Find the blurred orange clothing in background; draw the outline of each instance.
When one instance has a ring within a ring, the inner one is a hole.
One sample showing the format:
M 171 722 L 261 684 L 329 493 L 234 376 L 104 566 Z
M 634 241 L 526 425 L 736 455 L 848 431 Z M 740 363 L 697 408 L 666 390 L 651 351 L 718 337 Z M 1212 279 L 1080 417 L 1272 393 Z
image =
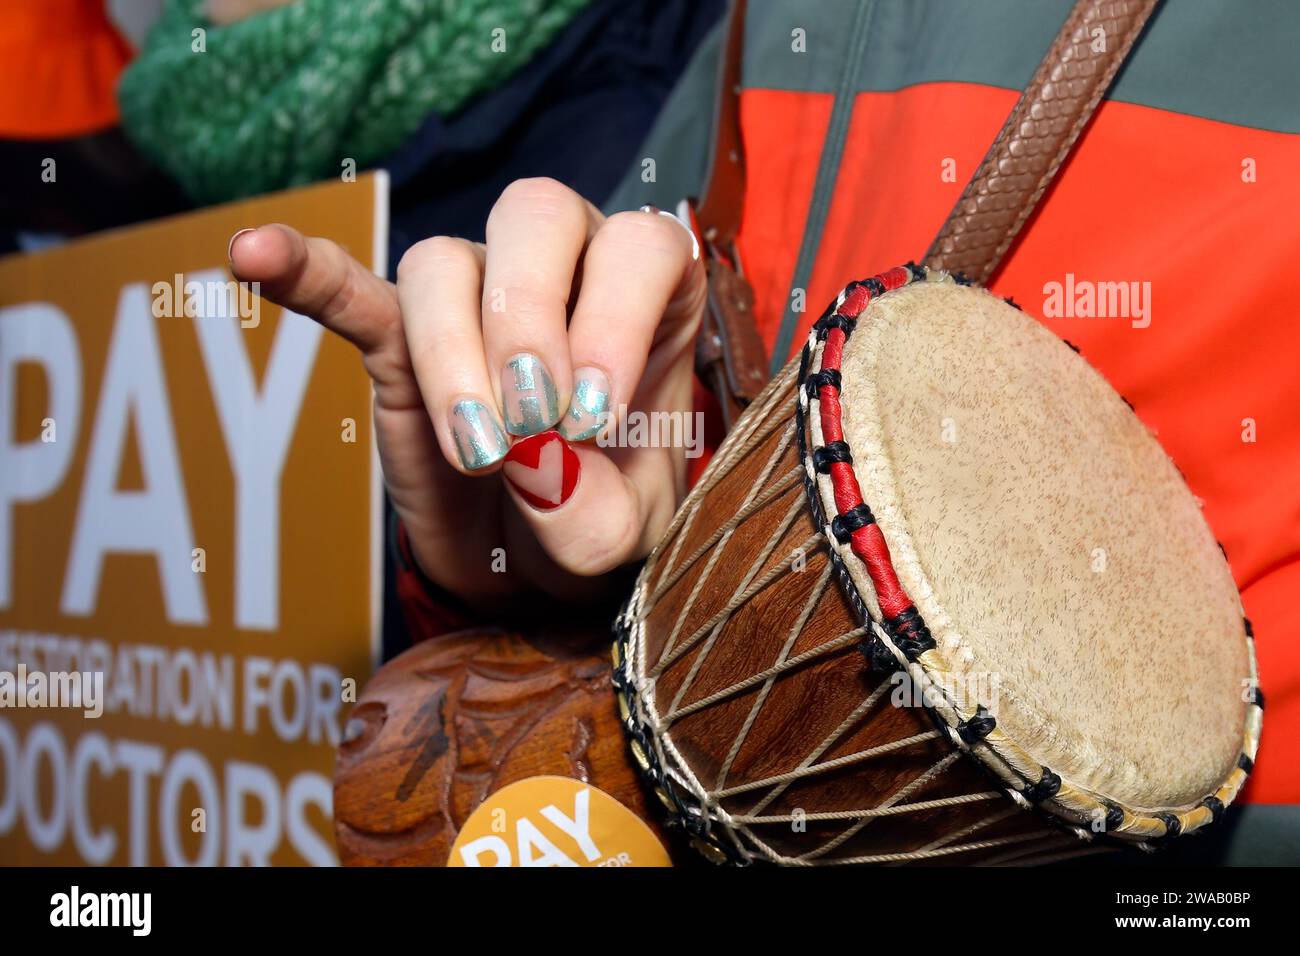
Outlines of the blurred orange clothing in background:
M 0 138 L 39 140 L 69 138 L 97 132 L 117 124 L 116 86 L 119 75 L 133 54 L 130 45 L 111 22 L 101 0 L 6 0 L 0 15 Z

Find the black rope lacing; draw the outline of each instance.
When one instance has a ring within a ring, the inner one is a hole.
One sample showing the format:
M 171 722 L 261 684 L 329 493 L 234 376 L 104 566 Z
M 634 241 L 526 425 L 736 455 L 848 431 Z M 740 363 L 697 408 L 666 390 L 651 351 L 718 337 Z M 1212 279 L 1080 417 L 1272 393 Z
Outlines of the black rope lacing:
M 1217 822 L 1224 812 L 1225 807 L 1222 801 L 1213 795 L 1208 795 L 1201 801 L 1201 805 L 1209 809 L 1212 815 L 1212 822 Z
M 1038 782 L 1027 785 L 1021 794 L 1031 803 L 1037 803 L 1054 796 L 1058 793 L 1061 785 L 1061 778 L 1047 767 L 1043 767 L 1041 777 Z
M 842 463 L 852 464 L 853 459 L 850 448 L 845 441 L 834 441 L 814 450 L 812 457 L 814 468 L 818 473 L 825 474 L 829 473 L 831 464 Z
M 957 726 L 957 733 L 961 740 L 969 746 L 974 744 L 988 736 L 996 726 L 996 720 L 983 705 L 979 705 L 975 715 L 966 720 L 960 721 Z
M 814 327 L 818 340 L 824 340 L 832 329 L 839 328 L 844 334 L 847 339 L 852 332 L 856 324 L 856 320 L 852 319 L 837 312 L 834 312 L 818 320 Z
M 808 374 L 806 381 L 805 388 L 810 399 L 818 399 L 820 395 L 820 390 L 822 386 L 828 385 L 838 392 L 841 388 L 841 372 L 836 369 L 824 369 L 816 373 Z
M 894 643 L 909 661 L 915 661 L 922 654 L 934 648 L 936 644 L 930 632 L 914 605 L 886 622 L 886 627 Z
M 875 519 L 869 507 L 863 502 L 846 511 L 831 520 L 831 530 L 833 535 L 840 544 L 847 544 L 851 539 L 852 534 L 862 528 L 875 523 Z

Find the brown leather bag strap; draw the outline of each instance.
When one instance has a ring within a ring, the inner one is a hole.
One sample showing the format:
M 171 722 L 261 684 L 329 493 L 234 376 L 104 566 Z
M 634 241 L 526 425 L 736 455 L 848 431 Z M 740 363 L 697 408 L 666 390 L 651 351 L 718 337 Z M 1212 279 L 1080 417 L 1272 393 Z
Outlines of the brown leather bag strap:
M 1158 0 L 1079 0 L 924 258 L 926 266 L 961 273 L 980 284 L 987 281 L 1048 188 L 1140 34 Z
M 691 224 L 704 251 L 709 290 L 708 302 L 696 345 L 696 373 L 719 401 L 726 431 L 768 381 L 768 364 L 764 347 L 753 318 L 753 292 L 744 275 L 735 240 L 740 228 L 746 179 L 739 113 L 739 100 L 746 0 L 733 0 L 721 59 L 714 118 L 713 141 L 707 181 L 700 201 L 683 212 L 693 216 Z
M 730 247 L 739 231 L 744 199 L 746 178 L 739 112 L 746 0 L 733 0 L 728 17 L 727 31 L 719 67 L 719 77 L 714 111 L 712 148 L 706 182 L 695 210 L 705 240 L 723 247 Z

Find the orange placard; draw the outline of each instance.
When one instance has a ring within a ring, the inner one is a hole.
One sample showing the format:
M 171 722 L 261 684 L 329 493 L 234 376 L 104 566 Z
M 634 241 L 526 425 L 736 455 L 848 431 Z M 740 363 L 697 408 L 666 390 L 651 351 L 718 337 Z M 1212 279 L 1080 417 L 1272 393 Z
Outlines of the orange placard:
M 333 863 L 331 813 L 333 755 L 346 709 L 375 666 L 381 591 L 381 489 L 372 434 L 370 384 L 351 346 L 240 288 L 226 270 L 226 241 L 240 227 L 278 221 L 337 240 L 365 265 L 383 273 L 386 241 L 387 178 L 374 174 L 191 214 L 76 242 L 45 253 L 0 259 L 0 863 L 197 864 Z

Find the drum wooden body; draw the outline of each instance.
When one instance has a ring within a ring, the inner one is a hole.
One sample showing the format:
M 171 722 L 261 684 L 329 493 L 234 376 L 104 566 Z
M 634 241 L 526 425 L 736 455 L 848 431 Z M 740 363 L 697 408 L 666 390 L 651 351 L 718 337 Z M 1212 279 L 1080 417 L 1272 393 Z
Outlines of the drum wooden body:
M 1254 760 L 1262 713 L 1250 636 L 1225 562 L 1176 470 L 1123 401 L 1072 351 L 1041 326 L 988 293 L 909 266 L 849 287 L 818 322 L 801 360 L 782 373 L 738 423 L 647 563 L 618 625 L 615 683 L 634 759 L 667 813 L 712 860 L 798 864 L 1039 862 L 1122 843 L 1148 845 L 1209 825 L 1235 796 Z
M 461 826 L 489 795 L 514 782 L 547 774 L 570 777 L 599 787 L 658 830 L 659 822 L 628 757 L 614 707 L 604 628 L 574 629 L 563 635 L 485 629 L 445 635 L 417 645 L 383 666 L 351 711 L 333 782 L 335 835 L 340 858 L 345 865 L 444 865 Z

